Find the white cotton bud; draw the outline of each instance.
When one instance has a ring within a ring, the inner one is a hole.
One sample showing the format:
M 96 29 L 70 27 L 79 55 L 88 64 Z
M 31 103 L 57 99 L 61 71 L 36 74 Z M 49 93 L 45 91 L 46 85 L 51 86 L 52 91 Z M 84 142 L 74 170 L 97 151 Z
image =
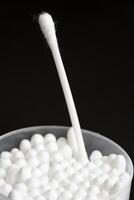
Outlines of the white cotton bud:
M 38 168 L 34 168 L 36 169 L 33 169 L 31 173 L 32 173 L 32 177 L 36 177 L 37 178 L 41 177 L 42 173 L 40 169 Z
M 73 200 L 82 200 L 81 196 L 79 196 L 76 194 L 73 198 Z
M 77 192 L 77 195 L 82 198 L 84 198 L 87 194 L 87 192 L 83 189 L 80 188 Z
M 118 156 L 115 154 L 111 154 L 107 157 L 110 158 L 112 160 L 113 160 Z
M 66 174 L 62 171 L 58 171 L 60 172 L 57 172 L 54 176 L 55 179 L 59 181 L 62 181 L 66 179 Z
M 27 189 L 28 191 L 27 185 L 24 183 L 17 183 L 14 187 L 15 190 L 20 192 L 22 195 L 26 195 L 27 193 Z
M 114 185 L 113 186 L 110 191 L 110 194 L 113 194 L 119 192 L 121 189 L 122 191 L 122 187 L 123 189 L 127 183 L 125 182 L 127 181 L 119 181 Z
M 72 181 L 67 179 L 66 179 L 62 181 L 62 186 L 66 191 L 66 189 L 71 182 L 72 184 Z
M 43 181 L 43 183 L 39 188 L 40 195 L 41 194 L 43 194 L 50 189 L 50 186 L 48 185 L 48 181 L 44 183 Z M 44 178 L 44 180 L 45 180 L 45 179 Z
M 16 165 L 20 168 L 24 167 L 25 165 L 26 167 L 26 160 L 23 158 L 21 158 L 17 160 L 13 163 Z
M 78 156 L 78 158 L 77 158 L 84 168 L 89 162 L 89 160 L 88 159 L 83 157 L 83 158 Z
M 57 151 L 58 151 L 58 146 L 56 142 L 49 142 L 46 146 L 47 149 L 50 154 L 51 152 L 51 154 Z
M 44 143 L 44 139 L 42 135 L 40 134 L 34 134 L 31 139 L 31 142 L 32 146 L 35 146 L 39 144 L 43 144 Z
M 111 166 L 106 163 L 104 163 L 100 166 L 100 170 L 101 169 L 103 173 L 109 173 L 111 170 Z
M 96 174 L 94 173 L 89 173 L 88 178 L 89 183 L 90 182 L 95 181 L 96 177 Z
M 55 135 L 54 135 L 50 133 L 46 135 L 45 134 L 44 140 L 45 144 L 49 143 L 50 142 L 56 142 L 56 138 Z
M 67 168 L 69 165 L 70 167 L 70 165 L 69 161 L 65 160 L 62 160 L 60 163 L 60 164 L 62 168 L 63 169 Z
M 92 152 L 90 156 L 90 157 L 91 162 L 95 162 L 94 161 L 102 158 L 102 153 L 100 151 L 96 150 Z
M 116 169 L 112 168 L 112 169 L 109 173 L 109 177 L 116 177 L 114 176 L 118 177 L 120 174 L 120 172 Z
M 57 180 L 53 179 L 49 182 L 50 189 L 51 188 L 53 189 L 51 190 L 56 190 L 59 186 L 59 184 Z
M 51 155 L 50 159 L 51 163 L 60 162 L 64 159 L 63 158 L 60 152 L 55 152 Z
M 50 200 L 51 199 L 56 200 L 57 198 L 57 191 L 50 189 L 49 190 L 45 192 L 44 197 L 45 195 L 45 198 Z
M 36 200 L 45 200 L 43 195 L 38 195 L 40 196 L 37 196 L 33 199 Z
M 41 164 L 42 163 L 49 163 L 49 153 L 46 151 L 40 151 L 37 155 L 37 157 Z
M 87 197 L 88 200 L 98 200 L 97 196 L 94 194 L 88 194 Z
M 12 164 L 10 159 L 8 158 L 2 158 L 0 161 L 0 168 L 2 168 L 6 169 Z
M 84 178 L 85 177 L 86 178 L 87 177 L 89 173 L 87 169 L 85 168 L 86 169 L 81 169 L 80 171 Z
M 70 146 L 68 145 L 67 145 L 60 147 L 59 150 L 62 155 L 64 159 L 70 159 L 72 156 L 72 150 Z
M 95 185 L 101 186 L 108 178 L 109 176 L 106 174 L 102 174 L 101 176 L 97 177 L 95 181 Z
M 29 190 L 28 195 L 29 193 L 30 198 L 31 196 L 33 200 L 34 199 L 38 196 L 40 195 L 40 190 L 38 188 L 34 188 L 30 187 Z
M 23 196 L 17 191 L 16 190 L 12 190 L 9 194 L 8 196 L 10 200 L 23 200 Z
M 125 172 L 121 174 L 119 178 L 120 178 L 121 181 L 126 181 L 127 183 L 130 179 L 130 176 L 128 172 Z
M 103 200 L 104 198 L 104 200 L 109 199 L 109 192 L 105 190 L 102 190 L 100 194 L 99 193 L 98 198 Z
M 26 167 L 21 168 L 18 173 L 17 178 L 17 182 L 24 182 L 28 180 L 31 176 L 31 169 L 29 167 L 25 166 Z
M 66 145 L 68 145 L 67 140 L 65 137 L 60 137 L 57 141 L 57 143 L 59 147 L 60 148 Z
M 25 153 L 31 149 L 31 144 L 29 140 L 27 139 L 25 139 L 21 141 L 20 146 L 20 150 L 24 153 Z
M 105 163 L 107 163 L 108 156 L 102 156 L 102 161 Z
M 54 163 L 52 166 L 52 170 L 55 172 L 60 171 L 63 169 L 61 164 L 59 163 Z
M 45 175 L 48 174 L 49 166 L 47 163 L 43 163 L 39 165 L 38 168 L 41 172 L 41 173 Z
M 39 160 L 34 156 L 30 157 L 28 157 L 27 161 L 27 165 L 32 168 L 36 168 L 39 164 Z
M 30 191 L 31 190 L 37 188 L 40 186 L 40 180 L 37 178 L 33 177 L 29 179 L 28 179 L 27 183 L 26 183 Z
M 41 185 L 46 187 L 48 185 L 49 179 L 48 175 L 43 174 L 39 179 L 41 183 Z
M 62 187 L 59 187 L 58 192 L 57 190 L 58 194 L 58 200 L 62 200 L 62 196 L 61 195 L 63 191 L 64 191 L 66 190 Z
M 98 186 L 94 185 L 90 187 L 88 191 L 90 192 L 90 194 L 98 195 L 100 192 L 100 190 Z
M 94 168 L 95 170 L 96 166 L 93 162 L 89 162 L 85 167 L 88 171 L 90 173 Z
M 103 163 L 102 159 L 97 159 L 93 161 L 96 167 L 100 167 Z M 104 162 L 104 164 L 105 164 L 105 163 Z
M 74 169 L 70 166 L 71 167 L 67 167 L 65 170 L 65 171 L 67 175 L 67 176 L 71 176 L 75 173 Z
M 10 159 L 11 157 L 11 153 L 7 151 L 3 151 L 1 154 L 1 158 L 4 159 Z
M 74 165 L 72 164 L 76 163 L 76 159 L 74 159 L 73 157 L 66 161 L 66 162 L 70 164 L 68 165 Z
M 69 200 L 72 198 L 72 193 L 69 191 L 66 190 L 62 192 L 61 195 L 62 199 Z
M 6 169 L 2 168 L 0 168 L 0 178 L 5 178 L 6 174 Z
M 107 158 L 105 162 L 110 165 L 111 165 L 114 160 L 116 159 L 117 155 L 115 154 L 110 154 Z
M 103 186 L 102 186 L 104 190 L 109 191 L 115 184 L 118 180 L 118 178 L 114 177 L 116 178 L 109 178 L 104 182 Z
M 11 154 L 13 154 L 20 151 L 18 148 L 14 148 L 11 150 Z
M 84 181 L 82 180 L 84 179 L 82 175 L 78 173 L 76 173 L 72 176 L 71 180 L 75 183 L 78 184 Z
M 12 186 L 11 185 L 6 183 L 6 184 L 3 185 L 1 189 L 1 191 L 2 195 L 7 196 L 8 196 L 12 189 Z
M 14 162 L 19 159 L 24 158 L 24 155 L 22 151 L 17 151 L 12 153 L 12 158 L 11 158 L 13 162 Z
M 33 200 L 33 198 L 28 195 L 28 196 L 23 197 L 26 199 L 24 200 Z
M 97 168 L 93 170 L 92 169 L 92 173 L 96 175 L 96 177 L 98 177 L 102 174 L 106 172 L 105 171 L 103 172 L 101 168 Z
M 89 189 L 90 185 L 89 181 L 86 180 L 83 184 L 82 182 L 81 188 L 86 190 Z
M 35 145 L 34 148 L 35 149 L 37 153 L 41 151 L 44 151 L 45 149 L 45 148 L 44 144 L 37 144 L 39 145 Z
M 0 178 L 0 188 L 6 183 L 4 179 L 2 178 Z
M 37 155 L 38 152 L 34 149 L 32 148 L 28 150 L 25 155 L 26 157 L 27 160 L 29 157 L 33 157 Z
M 13 186 L 15 184 L 17 175 L 19 170 L 19 167 L 13 164 L 8 168 L 6 178 L 7 183 L 11 184 Z
M 81 169 L 82 167 L 82 165 L 78 162 L 77 162 L 73 164 L 72 167 L 74 169 L 75 173 Z
M 115 159 L 112 164 L 112 167 L 116 169 L 121 173 L 125 172 L 126 168 L 126 160 L 124 156 L 122 155 L 118 155 Z
M 72 182 L 70 182 L 67 186 L 67 190 L 71 192 L 73 194 L 77 191 L 78 187 L 77 184 L 76 184 Z

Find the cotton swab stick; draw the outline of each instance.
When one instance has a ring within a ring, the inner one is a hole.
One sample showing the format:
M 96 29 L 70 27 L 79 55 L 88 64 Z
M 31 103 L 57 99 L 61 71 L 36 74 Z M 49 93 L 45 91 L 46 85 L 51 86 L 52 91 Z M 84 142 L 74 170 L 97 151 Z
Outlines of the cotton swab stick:
M 67 133 L 67 136 L 68 142 L 72 149 L 73 155 L 76 159 L 77 159 L 79 155 L 78 144 L 77 146 L 76 136 L 74 130 L 74 128 L 72 127 L 70 128 L 69 129 Z
M 56 36 L 54 23 L 52 17 L 48 13 L 44 13 L 39 16 L 39 23 L 44 36 L 46 39 L 48 43 L 52 53 L 59 76 L 63 91 L 66 101 L 72 124 L 76 135 L 76 139 L 79 151 L 79 155 L 80 159 L 84 159 L 87 158 L 87 155 L 85 147 L 81 130 L 77 113 L 73 99 L 71 91 L 66 74 L 63 63 L 60 53 Z

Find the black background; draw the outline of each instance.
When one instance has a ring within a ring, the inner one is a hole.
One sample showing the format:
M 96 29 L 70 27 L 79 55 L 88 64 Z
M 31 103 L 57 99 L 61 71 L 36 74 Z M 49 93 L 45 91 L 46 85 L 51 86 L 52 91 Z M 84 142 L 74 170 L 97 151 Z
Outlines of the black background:
M 134 161 L 133 150 L 133 138 L 134 128 L 133 124 L 134 116 L 134 42 L 134 5 L 127 3 L 116 3 L 104 1 L 93 2 L 89 2 L 89 5 L 84 2 L 78 2 L 73 5 L 72 2 L 62 2 L 61 4 L 48 1 L 28 2 L 14 2 L 9 2 L 1 3 L 0 10 L 0 135 L 10 131 L 24 127 L 40 125 L 71 125 L 67 109 L 56 70 L 49 48 L 44 39 L 39 27 L 37 20 L 39 12 L 46 11 L 51 13 L 55 21 L 60 49 L 72 91 L 76 105 L 82 128 L 88 129 L 102 134 L 112 139 L 121 145 L 129 154 Z

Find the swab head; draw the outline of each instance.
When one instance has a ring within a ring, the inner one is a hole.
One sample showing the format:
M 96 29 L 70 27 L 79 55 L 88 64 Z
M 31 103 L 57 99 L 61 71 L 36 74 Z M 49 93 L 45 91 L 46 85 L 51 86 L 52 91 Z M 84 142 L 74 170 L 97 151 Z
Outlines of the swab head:
M 50 42 L 55 40 L 56 39 L 55 34 L 55 28 L 53 20 L 50 14 L 49 14 L 45 12 L 46 13 L 41 14 L 39 17 L 39 23 L 42 31 L 48 43 L 50 44 Z

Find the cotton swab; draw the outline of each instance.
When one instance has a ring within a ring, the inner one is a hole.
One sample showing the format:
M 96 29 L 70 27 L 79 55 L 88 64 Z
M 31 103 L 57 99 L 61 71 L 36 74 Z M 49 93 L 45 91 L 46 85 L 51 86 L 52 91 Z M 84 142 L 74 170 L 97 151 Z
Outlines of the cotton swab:
M 48 43 L 50 48 L 55 62 L 61 83 L 63 91 L 66 101 L 72 124 L 76 135 L 76 138 L 79 151 L 79 155 L 80 159 L 84 159 L 87 158 L 87 155 L 85 147 L 81 130 L 77 113 L 73 99 L 71 92 L 71 91 L 66 74 L 63 63 L 60 53 L 56 36 L 54 23 L 52 17 L 48 13 L 44 13 L 39 16 L 39 23 L 44 36 L 46 39 Z

